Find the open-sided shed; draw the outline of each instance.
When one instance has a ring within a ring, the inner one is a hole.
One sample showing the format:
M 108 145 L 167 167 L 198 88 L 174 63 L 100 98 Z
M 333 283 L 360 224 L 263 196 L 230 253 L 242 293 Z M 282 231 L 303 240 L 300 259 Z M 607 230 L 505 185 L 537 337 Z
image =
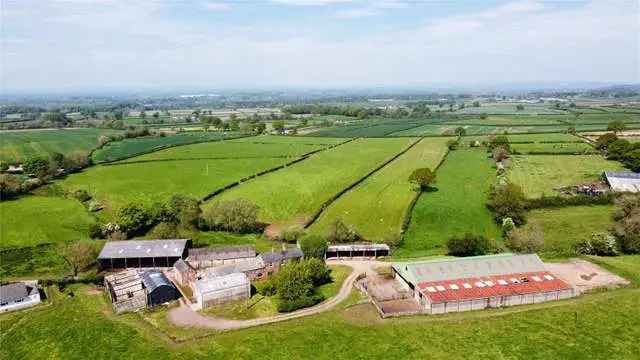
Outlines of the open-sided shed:
M 139 240 L 111 241 L 106 243 L 99 255 L 97 261 L 102 269 L 131 268 L 144 268 L 167 267 L 173 266 L 176 261 L 187 257 L 191 241 L 188 239 L 172 239 L 170 240 Z

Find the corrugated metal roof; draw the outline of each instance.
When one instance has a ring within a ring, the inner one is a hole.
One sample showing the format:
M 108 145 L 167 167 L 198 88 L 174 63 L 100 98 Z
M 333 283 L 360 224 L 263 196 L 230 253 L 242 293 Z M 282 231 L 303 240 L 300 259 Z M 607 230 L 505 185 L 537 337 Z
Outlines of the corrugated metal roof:
M 285 260 L 297 258 L 301 258 L 304 256 L 302 251 L 298 248 L 290 248 L 283 251 L 274 251 L 261 254 L 260 256 L 265 263 L 274 263 L 279 262 Z
M 249 284 L 249 280 L 244 273 L 234 273 L 226 275 L 217 277 L 211 277 L 195 281 L 195 285 L 200 293 L 203 294 L 246 285 Z
M 605 172 L 605 176 L 607 181 L 612 189 L 612 190 L 622 192 L 640 192 L 640 174 L 631 172 Z
M 182 272 L 186 272 L 192 270 L 193 270 L 189 264 L 182 259 L 180 259 L 174 263 L 174 267 L 175 267 L 177 271 Z
M 97 259 L 135 258 L 166 257 L 181 257 L 188 243 L 189 239 L 171 239 L 169 240 L 136 240 L 114 241 L 107 242 L 100 253 Z
M 0 286 L 0 302 L 5 303 L 13 302 L 17 300 L 26 298 L 29 294 L 32 287 L 27 285 L 23 283 L 13 283 L 9 284 Z
M 513 254 L 500 254 L 495 255 L 448 259 L 405 263 L 397 263 L 393 264 L 393 268 L 406 280 L 415 284 L 427 281 L 438 281 L 496 275 L 511 273 L 541 272 L 545 270 L 544 264 L 536 254 L 517 255 Z
M 532 294 L 572 289 L 569 285 L 548 272 L 543 272 L 519 273 L 505 274 L 498 276 L 476 277 L 442 281 L 420 282 L 418 287 L 423 295 L 429 298 L 432 303 L 438 303 L 450 301 L 459 301 L 479 299 L 502 296 Z
M 215 247 L 197 248 L 191 249 L 188 258 L 195 261 L 206 260 L 223 260 L 256 257 L 255 247 L 251 246 L 228 246 L 226 247 Z
M 388 245 L 384 244 L 342 244 L 340 245 L 329 245 L 327 251 L 365 251 L 384 250 L 389 251 L 390 249 Z
M 233 273 L 244 272 L 261 269 L 265 267 L 264 261 L 260 257 L 250 258 L 251 259 L 240 260 L 235 263 L 231 264 L 222 265 L 209 268 L 206 270 L 207 276 L 220 276 L 227 275 Z
M 148 293 L 152 293 L 156 289 L 162 286 L 174 287 L 173 283 L 160 271 L 156 270 L 150 270 L 142 273 L 141 275 L 142 281 L 144 285 L 148 292 Z

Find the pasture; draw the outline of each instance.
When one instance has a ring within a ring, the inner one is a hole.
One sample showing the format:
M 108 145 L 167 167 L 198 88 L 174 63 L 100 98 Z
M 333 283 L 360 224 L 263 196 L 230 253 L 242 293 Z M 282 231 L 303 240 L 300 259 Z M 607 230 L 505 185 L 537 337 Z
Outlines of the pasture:
M 226 134 L 218 132 L 187 132 L 174 135 L 162 136 L 155 136 L 125 139 L 120 141 L 112 142 L 93 152 L 92 159 L 96 162 L 100 162 L 113 161 L 153 151 L 159 150 L 166 147 L 196 143 L 200 142 L 215 141 L 236 137 L 239 135 L 231 134 Z
M 61 243 L 88 238 L 88 228 L 95 220 L 77 200 L 51 196 L 33 196 L 29 195 L 15 200 L 0 202 L 0 248 L 25 247 L 48 243 Z
M 551 143 L 563 143 L 582 142 L 582 140 L 578 137 L 568 133 L 540 133 L 534 134 L 510 134 L 506 135 L 511 144 L 535 142 L 533 143 L 542 143 L 546 142 Z M 481 142 L 490 140 L 492 136 L 484 135 L 478 136 L 465 136 L 461 139 L 464 143 L 468 143 L 472 141 L 477 141 Z
M 527 231 L 533 231 L 536 227 L 542 232 L 544 241 L 543 250 L 539 252 L 549 257 L 565 257 L 574 256 L 573 247 L 576 242 L 583 240 L 589 239 L 593 233 L 602 232 L 608 232 L 614 223 L 612 217 L 614 208 L 611 204 L 604 206 L 580 206 L 532 210 L 527 214 L 528 224 L 523 228 Z
M 33 130 L 5 131 L 0 132 L 0 160 L 10 162 L 21 162 L 27 158 L 32 157 L 47 157 L 50 153 L 57 152 L 66 155 L 76 151 L 82 151 L 87 153 L 98 146 L 97 141 L 100 136 L 106 134 L 118 133 L 119 131 L 113 130 L 90 128 L 84 128 L 82 129 L 55 129 Z
M 529 143 L 511 144 L 511 151 L 515 154 L 596 154 L 599 152 L 595 148 L 588 144 L 583 142 L 572 142 L 568 143 Z
M 422 120 L 418 119 L 385 119 L 383 120 L 377 119 L 363 121 L 352 125 L 335 126 L 318 130 L 309 134 L 309 136 L 342 137 L 381 137 L 409 129 L 418 127 L 423 124 L 436 122 L 436 120 L 430 119 L 426 119 Z
M 62 293 L 52 287 L 47 290 L 53 304 L 28 311 L 0 315 L 0 323 L 3 333 L 0 337 L 0 358 L 54 358 L 114 358 L 124 353 L 137 359 L 168 359 L 201 357 L 257 359 L 265 358 L 304 359 L 352 359 L 354 352 L 365 358 L 404 357 L 447 359 L 451 358 L 516 359 L 598 358 L 635 359 L 640 351 L 640 312 L 636 311 L 640 291 L 637 287 L 640 277 L 640 255 L 611 258 L 591 257 L 591 259 L 635 281 L 631 288 L 612 291 L 603 291 L 564 301 L 493 310 L 450 314 L 439 316 L 420 316 L 381 320 L 371 305 L 352 305 L 358 299 L 354 295 L 334 310 L 313 316 L 249 329 L 218 333 L 196 328 L 176 328 L 169 324 L 162 313 L 113 315 L 105 296 L 84 285 L 74 285 Z M 171 341 L 167 334 L 188 342 Z M 153 317 L 154 322 L 147 321 L 144 317 Z M 75 297 L 66 296 L 72 290 Z M 208 334 L 198 339 L 188 339 Z
M 450 122 L 451 124 L 462 125 L 480 125 L 503 126 L 512 126 L 535 125 L 558 125 L 565 116 L 557 115 L 511 115 L 491 115 L 485 119 L 475 118 L 455 120 Z
M 384 162 L 400 152 L 412 143 L 416 139 L 397 138 L 395 139 L 360 139 L 313 155 L 304 161 L 246 182 L 215 197 L 210 201 L 220 201 L 240 198 L 249 199 L 260 207 L 259 217 L 261 221 L 268 223 L 304 223 L 320 208 L 323 203 L 361 178 Z
M 338 219 L 354 229 L 362 236 L 368 240 L 381 241 L 388 239 L 399 238 L 402 224 L 408 207 L 417 194 L 412 188 L 408 181 L 408 177 L 416 168 L 427 167 L 433 169 L 437 166 L 447 151 L 446 142 L 451 138 L 425 138 L 404 154 L 369 177 L 359 185 L 344 194 L 323 211 L 320 217 L 310 228 L 310 232 L 325 235 L 331 223 Z
M 463 109 L 455 111 L 458 113 L 465 114 L 480 114 L 484 113 L 492 115 L 520 115 L 525 114 L 529 115 L 544 114 L 566 114 L 566 111 L 553 108 L 553 105 L 549 104 L 516 103 L 482 103 L 480 107 L 476 107 L 468 106 Z M 524 105 L 524 110 L 517 110 L 517 105 Z
M 506 126 L 490 125 L 457 125 L 451 121 L 439 124 L 428 124 L 392 133 L 388 136 L 439 136 L 441 135 L 450 136 L 455 134 L 455 129 L 459 127 L 463 127 L 468 135 L 495 135 L 519 133 L 552 133 L 565 132 L 570 125 L 565 124 L 549 125 L 522 125 L 516 126 L 510 125 Z M 594 127 L 600 129 L 607 125 L 584 125 L 585 129 L 590 129 Z
M 413 210 L 410 223 L 403 240 L 401 247 L 394 252 L 395 257 L 412 257 L 447 253 L 445 243 L 450 237 L 470 233 L 482 235 L 495 240 L 500 239 L 500 231 L 486 205 L 490 186 L 495 180 L 495 167 L 484 151 L 476 150 L 457 150 L 449 153 L 443 164 L 437 171 L 434 191 L 424 192 L 417 201 Z
M 589 182 L 597 181 L 603 172 L 620 170 L 624 168 L 620 163 L 608 160 L 599 155 L 514 155 L 510 157 L 508 168 L 508 176 L 511 181 L 521 186 L 527 197 L 539 197 L 543 195 L 555 195 L 558 188 Z

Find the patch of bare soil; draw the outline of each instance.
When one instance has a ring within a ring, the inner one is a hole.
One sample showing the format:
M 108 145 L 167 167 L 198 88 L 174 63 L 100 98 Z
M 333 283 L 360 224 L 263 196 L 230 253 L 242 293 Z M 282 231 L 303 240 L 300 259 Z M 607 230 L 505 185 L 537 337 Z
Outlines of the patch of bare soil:
M 352 306 L 346 309 L 341 312 L 341 316 L 348 322 L 354 325 L 363 326 L 374 324 L 381 324 L 384 320 L 380 316 L 373 304 L 369 303 L 364 304 L 360 304 Z
M 85 294 L 88 295 L 92 296 L 101 295 L 102 293 L 100 290 L 94 287 L 93 287 L 85 290 Z
M 587 261 L 578 259 L 574 259 L 570 261 L 562 263 L 546 263 L 545 265 L 548 271 L 567 282 L 576 289 L 580 293 L 590 290 L 603 287 L 608 288 L 614 288 L 627 285 L 631 282 L 619 276 L 607 271 L 596 265 Z
M 279 238 L 283 233 L 285 231 L 289 229 L 296 228 L 303 229 L 307 219 L 303 217 L 299 217 L 289 221 L 282 223 L 276 223 L 270 224 L 264 228 L 264 235 L 268 238 L 274 240 Z

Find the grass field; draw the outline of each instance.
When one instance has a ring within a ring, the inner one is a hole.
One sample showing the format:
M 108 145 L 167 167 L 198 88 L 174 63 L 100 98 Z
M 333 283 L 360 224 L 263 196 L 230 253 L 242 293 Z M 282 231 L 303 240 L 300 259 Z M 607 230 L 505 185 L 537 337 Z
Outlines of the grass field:
M 367 239 L 381 241 L 400 236 L 401 226 L 408 206 L 416 194 L 409 183 L 408 178 L 412 171 L 421 167 L 435 168 L 446 152 L 446 142 L 451 138 L 428 138 L 422 140 L 406 153 L 374 174 L 356 187 L 343 195 L 326 209 L 310 229 L 311 233 L 325 234 L 330 224 L 337 219 L 354 228 L 359 234 Z
M 287 223 L 294 222 L 299 223 L 304 221 L 320 208 L 321 204 L 362 177 L 381 163 L 397 154 L 416 139 L 360 139 L 320 153 L 312 156 L 305 161 L 249 181 L 240 186 L 223 193 L 211 201 L 225 200 L 241 198 L 249 199 L 257 204 L 260 208 L 259 218 L 263 221 L 269 223 Z
M 410 224 L 400 249 L 394 252 L 394 256 L 407 257 L 441 254 L 446 252 L 445 243 L 450 237 L 463 234 L 467 232 L 485 236 L 491 239 L 498 240 L 500 232 L 486 206 L 489 188 L 495 179 L 495 168 L 484 151 L 474 150 L 457 150 L 451 152 L 437 172 L 436 185 L 437 191 L 423 193 L 417 202 L 413 210 Z
M 88 238 L 87 232 L 89 225 L 95 221 L 77 200 L 50 196 L 25 196 L 16 200 L 0 202 L 0 248 L 32 246 L 45 243 L 51 243 L 68 242 L 80 239 Z
M 576 242 L 590 238 L 593 233 L 600 232 L 607 232 L 613 224 L 612 215 L 614 210 L 613 206 L 578 206 L 574 207 L 569 207 L 550 209 L 541 209 L 530 211 L 527 216 L 528 222 L 524 229 L 530 230 L 534 227 L 538 226 L 543 233 L 544 241 L 544 247 L 542 252 L 547 256 L 556 257 L 566 257 L 575 255 L 572 250 L 573 246 Z
M 557 194 L 555 190 L 560 187 L 574 185 L 597 180 L 604 171 L 622 170 L 623 166 L 617 162 L 607 160 L 599 155 L 514 155 L 510 159 L 508 174 L 511 181 L 521 186 L 528 197 L 538 197 L 544 194 L 549 195 Z
M 438 120 L 432 119 L 386 119 L 382 120 L 378 119 L 371 119 L 353 125 L 337 126 L 321 129 L 308 135 L 313 136 L 338 137 L 382 137 L 394 133 L 419 126 L 423 124 L 436 122 Z
M 579 143 L 573 142 L 571 143 L 538 143 L 516 144 L 512 144 L 511 147 L 512 152 L 521 154 L 540 153 L 569 154 L 595 154 L 599 151 L 587 143 Z
M 466 129 L 466 135 L 489 135 L 521 133 L 546 133 L 563 132 L 567 130 L 570 125 L 563 124 L 553 125 L 533 125 L 511 126 L 468 125 L 456 125 L 453 123 L 445 123 L 441 124 L 428 124 L 406 130 L 398 131 L 390 134 L 389 136 L 424 136 L 447 135 L 454 135 L 455 129 L 461 126 Z M 606 128 L 606 125 L 584 125 L 585 132 L 594 128 L 599 129 Z
M 524 110 L 517 110 L 517 106 L 520 103 L 484 103 L 479 107 L 468 106 L 463 109 L 456 111 L 457 113 L 468 114 L 482 114 L 482 113 L 499 115 L 500 114 L 520 115 L 523 114 L 565 114 L 565 111 L 552 108 L 552 105 L 546 104 L 527 104 L 529 103 L 520 104 L 524 106 Z
M 527 125 L 557 125 L 561 123 L 559 120 L 564 119 L 566 116 L 550 115 L 505 115 L 491 115 L 485 119 L 477 118 L 458 120 L 451 121 L 450 123 L 460 125 L 493 125 L 510 126 L 514 125 L 518 126 Z
M 153 326 L 135 314 L 114 316 L 104 295 L 90 292 L 87 286 L 74 285 L 69 289 L 76 294 L 71 298 L 50 288 L 53 305 L 20 312 L 0 315 L 0 358 L 61 359 L 83 358 L 104 359 L 120 357 L 124 354 L 135 359 L 167 359 L 204 357 L 250 359 L 353 359 L 355 354 L 360 358 L 419 358 L 442 359 L 474 358 L 493 359 L 636 359 L 640 349 L 640 312 L 636 311 L 640 280 L 640 255 L 613 258 L 591 258 L 637 282 L 633 288 L 587 294 L 575 299 L 501 309 L 432 316 L 421 316 L 381 320 L 371 305 L 341 306 L 332 311 L 314 316 L 244 330 L 216 333 L 207 330 L 169 328 L 171 334 L 183 334 L 191 337 L 211 334 L 205 337 L 177 344 L 170 341 L 164 332 L 169 325 L 165 319 L 160 327 Z
M 182 145 L 200 142 L 221 140 L 238 136 L 234 134 L 225 134 L 217 132 L 193 132 L 191 133 L 182 133 L 162 137 L 158 136 L 134 138 L 110 143 L 93 153 L 92 157 L 94 161 L 99 162 L 116 160 L 147 152 L 161 149 L 168 146 Z
M 535 133 L 531 134 L 510 134 L 506 136 L 512 144 L 527 142 L 564 142 L 568 143 L 575 142 L 579 142 L 583 141 L 579 137 L 566 133 Z M 464 143 L 468 143 L 471 141 L 489 141 L 491 136 L 487 135 L 480 135 L 478 136 L 465 136 L 461 139 Z
M 104 134 L 117 133 L 117 130 L 111 130 L 91 128 L 84 129 L 41 130 L 15 131 L 4 131 L 0 132 L 0 160 L 7 161 L 16 161 L 20 162 L 29 157 L 41 156 L 45 157 L 52 152 L 58 152 L 66 155 L 75 151 L 83 151 L 88 153 L 92 149 L 97 147 L 97 141 L 98 137 Z

